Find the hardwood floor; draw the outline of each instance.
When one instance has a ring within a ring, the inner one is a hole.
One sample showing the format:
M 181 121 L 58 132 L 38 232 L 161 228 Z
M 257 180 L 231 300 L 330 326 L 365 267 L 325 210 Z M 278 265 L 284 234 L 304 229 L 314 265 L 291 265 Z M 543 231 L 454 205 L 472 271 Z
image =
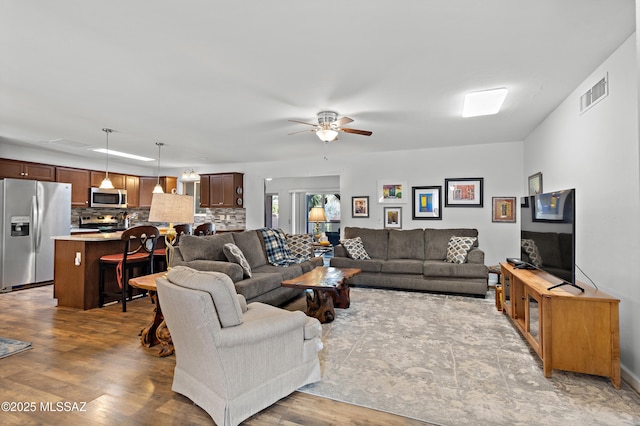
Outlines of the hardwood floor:
M 163 358 L 157 356 L 158 347 L 148 349 L 140 346 L 138 334 L 141 328 L 150 321 L 153 308 L 148 297 L 137 299 L 127 305 L 127 312 L 122 314 L 120 304 L 84 311 L 56 307 L 52 285 L 0 294 L 0 336 L 8 338 L 32 342 L 33 349 L 0 359 L 0 401 L 15 402 L 16 408 L 23 403 L 35 403 L 36 410 L 28 412 L 0 412 L 0 421 L 3 425 L 24 424 L 63 425 L 87 424 L 98 425 L 143 425 L 176 424 L 213 425 L 213 421 L 207 414 L 188 399 L 171 391 L 175 356 Z M 250 418 L 244 423 L 248 425 L 280 424 L 285 425 L 422 425 L 426 423 L 298 392 L 293 394 Z M 57 402 L 65 402 L 57 412 Z

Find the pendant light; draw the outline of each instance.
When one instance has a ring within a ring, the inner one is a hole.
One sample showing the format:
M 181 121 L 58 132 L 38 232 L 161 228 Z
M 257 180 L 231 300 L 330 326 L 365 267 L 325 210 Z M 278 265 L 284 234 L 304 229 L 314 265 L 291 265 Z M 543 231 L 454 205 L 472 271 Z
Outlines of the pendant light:
M 105 177 L 98 188 L 105 189 L 115 189 L 108 175 L 108 169 L 109 147 L 109 134 L 114 130 L 107 128 L 101 128 L 106 134 L 106 160 Z
M 161 147 L 165 144 L 160 142 L 155 142 L 158 147 L 158 158 L 157 179 L 157 183 L 152 192 L 153 193 L 164 193 L 164 191 L 161 185 L 160 184 L 160 155 Z

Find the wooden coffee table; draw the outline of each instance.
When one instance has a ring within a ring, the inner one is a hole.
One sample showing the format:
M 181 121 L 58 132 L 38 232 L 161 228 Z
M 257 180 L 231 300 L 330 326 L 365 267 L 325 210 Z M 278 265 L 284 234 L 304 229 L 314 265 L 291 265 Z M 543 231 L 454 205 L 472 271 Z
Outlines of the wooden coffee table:
M 132 278 L 128 281 L 130 286 L 146 290 L 149 292 L 149 295 L 155 305 L 154 314 L 151 323 L 143 328 L 140 335 L 141 344 L 146 347 L 151 347 L 160 344 L 161 348 L 159 354 L 160 357 L 168 356 L 174 353 L 174 348 L 169 330 L 166 325 L 161 309 L 157 292 L 156 279 L 165 276 L 167 272 L 161 272 L 153 274 Z
M 352 277 L 360 273 L 362 269 L 354 268 L 316 267 L 315 269 L 296 278 L 284 281 L 280 284 L 284 287 L 297 288 L 311 290 L 313 291 L 306 294 L 307 306 L 306 315 L 317 318 L 322 323 L 327 323 L 333 321 L 335 317 L 335 311 L 334 307 L 345 309 L 350 306 L 350 290 L 348 285 L 344 281 L 348 278 Z

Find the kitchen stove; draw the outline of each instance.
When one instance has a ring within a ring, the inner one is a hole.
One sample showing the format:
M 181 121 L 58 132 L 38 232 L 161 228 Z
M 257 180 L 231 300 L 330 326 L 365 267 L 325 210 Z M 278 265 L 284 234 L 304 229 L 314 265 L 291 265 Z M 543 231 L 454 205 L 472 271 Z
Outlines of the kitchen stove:
M 116 216 L 110 215 L 98 215 L 96 216 L 81 216 L 79 219 L 79 227 L 82 229 L 96 229 L 100 232 L 107 232 L 122 231 L 126 229 L 120 222 Z

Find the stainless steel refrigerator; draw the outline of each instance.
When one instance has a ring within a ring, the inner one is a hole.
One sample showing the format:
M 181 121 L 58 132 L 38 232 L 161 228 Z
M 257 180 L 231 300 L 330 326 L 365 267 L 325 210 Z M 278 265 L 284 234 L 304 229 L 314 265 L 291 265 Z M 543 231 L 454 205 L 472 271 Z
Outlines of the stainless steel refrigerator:
M 54 241 L 51 236 L 70 235 L 71 219 L 71 184 L 65 183 L 45 182 L 7 178 L 0 180 L 0 212 L 2 221 L 0 227 L 0 291 L 6 292 L 17 286 L 54 280 Z

